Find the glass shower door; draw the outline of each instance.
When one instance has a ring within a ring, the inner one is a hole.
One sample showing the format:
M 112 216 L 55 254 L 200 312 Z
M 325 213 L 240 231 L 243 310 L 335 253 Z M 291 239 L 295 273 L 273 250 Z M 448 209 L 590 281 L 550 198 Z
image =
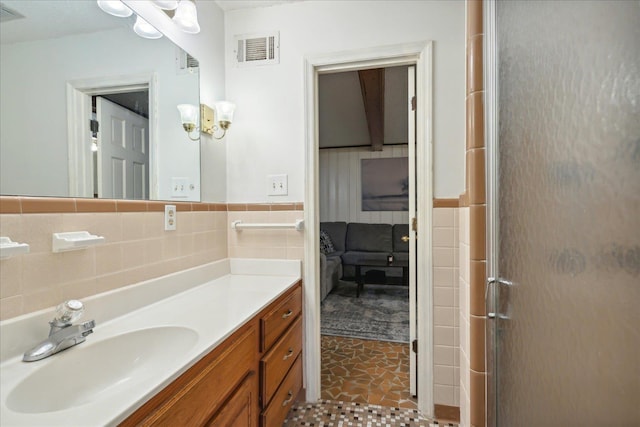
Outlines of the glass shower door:
M 488 47 L 487 55 L 489 202 L 489 273 L 497 279 L 488 286 L 488 424 L 508 426 L 640 426 L 640 1 L 504 1 L 485 4 Z

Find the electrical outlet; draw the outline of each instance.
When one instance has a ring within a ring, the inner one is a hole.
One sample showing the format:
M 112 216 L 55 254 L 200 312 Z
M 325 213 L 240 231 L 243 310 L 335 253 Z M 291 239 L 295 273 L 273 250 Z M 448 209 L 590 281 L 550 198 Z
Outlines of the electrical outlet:
M 288 195 L 288 176 L 285 174 L 278 175 L 267 175 L 267 185 L 268 183 L 267 195 L 272 196 L 279 196 Z
M 171 231 L 176 230 L 177 222 L 177 213 L 175 205 L 165 205 L 165 215 L 164 220 L 165 228 L 164 226 L 165 231 Z

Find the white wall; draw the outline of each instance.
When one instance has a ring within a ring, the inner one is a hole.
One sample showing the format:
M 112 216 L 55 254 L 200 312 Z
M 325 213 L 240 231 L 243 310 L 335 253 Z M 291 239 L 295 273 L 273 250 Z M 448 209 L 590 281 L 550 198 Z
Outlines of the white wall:
M 200 61 L 200 102 L 213 107 L 214 102 L 225 99 L 224 13 L 213 1 L 197 1 L 198 18 L 201 28 L 201 32 L 195 35 L 187 34 L 177 29 L 167 15 L 156 8 L 149 2 L 145 2 L 133 0 L 123 0 L 129 7 L 161 31 L 171 40 Z M 201 200 L 208 202 L 221 202 L 226 201 L 227 173 L 227 147 L 230 138 L 225 138 L 221 141 L 215 140 L 206 134 L 201 137 Z M 236 126 L 232 125 L 232 132 Z
M 383 151 L 374 152 L 366 148 L 342 148 L 320 149 L 319 154 L 319 193 L 320 221 L 337 221 L 373 223 L 408 224 L 408 211 L 394 211 L 382 212 L 361 211 L 361 159 L 408 157 L 408 145 L 399 146 L 385 146 Z
M 237 103 L 236 119 L 228 138 L 228 201 L 233 202 L 259 202 L 300 201 L 304 199 L 304 163 L 305 143 L 304 120 L 304 56 L 426 40 L 434 40 L 434 149 L 435 197 L 458 197 L 464 188 L 464 86 L 465 82 L 464 1 L 307 1 L 299 3 L 260 8 L 228 11 L 225 18 L 226 60 L 226 96 Z M 280 65 L 236 68 L 234 64 L 233 36 L 269 30 L 280 30 Z M 289 196 L 266 196 L 266 174 L 286 173 L 289 177 Z

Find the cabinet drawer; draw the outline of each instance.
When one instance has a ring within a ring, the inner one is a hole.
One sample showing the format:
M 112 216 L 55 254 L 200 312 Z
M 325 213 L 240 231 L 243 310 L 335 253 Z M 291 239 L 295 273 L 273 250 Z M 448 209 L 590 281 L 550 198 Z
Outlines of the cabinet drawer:
M 261 318 L 261 330 L 262 334 L 261 345 L 261 351 L 267 351 L 296 318 L 302 309 L 302 290 L 299 284 L 295 290 L 273 309 Z
M 293 405 L 302 387 L 302 358 L 299 354 L 287 376 L 277 390 L 271 402 L 263 412 L 261 417 L 262 423 L 262 427 L 281 427 L 286 416 Z
M 245 377 L 255 368 L 255 354 L 256 330 L 252 327 L 221 355 L 208 365 L 203 368 L 195 377 L 184 386 L 173 394 L 170 399 L 147 417 L 141 424 L 157 426 L 202 425 L 209 420 L 224 401 Z
M 285 334 L 261 360 L 261 371 L 262 375 L 261 382 L 261 389 L 262 403 L 263 407 L 268 404 L 276 390 L 302 350 L 302 318 L 300 315 L 289 330 Z

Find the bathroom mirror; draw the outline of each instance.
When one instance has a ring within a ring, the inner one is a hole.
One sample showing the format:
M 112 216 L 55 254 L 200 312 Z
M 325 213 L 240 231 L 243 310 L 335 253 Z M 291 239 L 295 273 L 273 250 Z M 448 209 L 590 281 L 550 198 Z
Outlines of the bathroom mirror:
M 184 103 L 199 105 L 199 70 L 197 61 L 166 38 L 146 39 L 138 36 L 132 29 L 136 15 L 121 19 L 103 12 L 93 0 L 2 0 L 2 19 L 0 26 L 0 195 L 115 198 L 190 201 L 200 201 L 200 143 L 191 141 L 181 126 L 177 105 Z

